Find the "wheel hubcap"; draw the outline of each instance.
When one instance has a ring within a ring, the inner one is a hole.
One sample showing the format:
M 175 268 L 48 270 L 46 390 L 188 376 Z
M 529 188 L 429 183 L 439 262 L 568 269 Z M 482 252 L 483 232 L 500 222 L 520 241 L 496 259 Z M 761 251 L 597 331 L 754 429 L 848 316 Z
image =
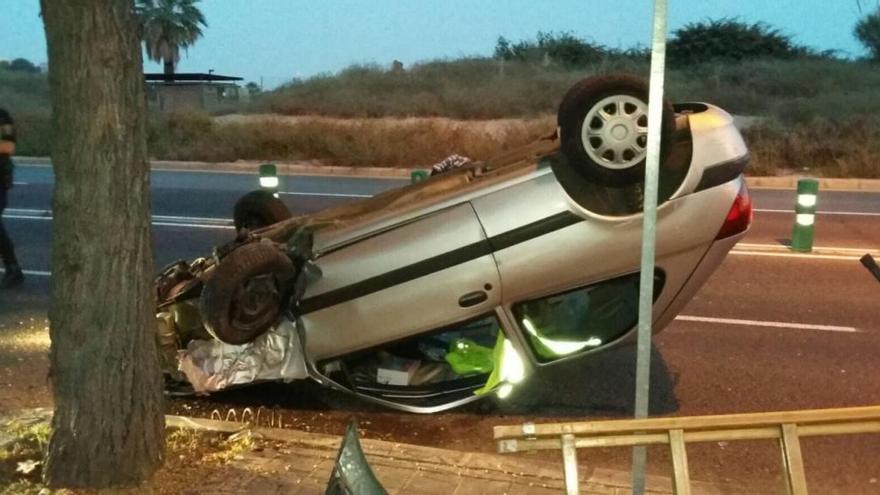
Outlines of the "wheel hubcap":
M 590 159 L 608 169 L 621 170 L 634 166 L 643 160 L 647 153 L 647 105 L 637 98 L 627 95 L 614 95 L 601 100 L 591 108 L 584 119 L 581 131 L 581 138 L 584 149 Z

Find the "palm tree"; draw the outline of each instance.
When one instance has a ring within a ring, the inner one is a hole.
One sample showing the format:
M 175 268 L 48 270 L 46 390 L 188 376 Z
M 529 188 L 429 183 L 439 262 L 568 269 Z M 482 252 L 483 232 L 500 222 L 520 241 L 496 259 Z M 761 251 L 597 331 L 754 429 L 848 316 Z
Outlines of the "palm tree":
M 168 78 L 174 74 L 175 67 L 180 58 L 180 48 L 186 49 L 194 44 L 197 39 L 202 36 L 202 27 L 208 27 L 201 11 L 195 5 L 200 0 L 137 0 L 137 12 L 142 22 L 143 36 L 148 58 L 154 61 L 164 63 L 164 73 Z

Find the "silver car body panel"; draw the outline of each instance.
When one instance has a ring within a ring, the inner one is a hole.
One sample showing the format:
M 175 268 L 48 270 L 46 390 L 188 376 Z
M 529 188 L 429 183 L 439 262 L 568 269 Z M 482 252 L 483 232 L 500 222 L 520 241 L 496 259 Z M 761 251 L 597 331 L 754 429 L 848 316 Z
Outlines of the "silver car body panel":
M 491 254 L 470 256 L 471 247 L 486 242 L 486 236 L 470 204 L 465 202 L 368 238 L 321 257 L 319 264 L 324 276 L 306 293 L 326 294 L 361 283 L 363 287 L 354 286 L 353 293 L 362 295 L 302 316 L 306 334 L 307 352 L 315 360 L 341 355 L 398 339 L 490 312 L 500 303 L 499 275 Z M 441 264 L 432 266 L 430 259 L 456 252 L 463 252 L 462 261 L 445 268 Z M 463 309 L 458 301 L 465 294 L 484 291 L 487 298 L 482 302 Z M 401 270 L 417 271 L 425 274 L 415 278 Z M 390 287 L 374 290 L 392 283 Z M 400 274 L 395 281 L 394 271 Z
M 587 210 L 565 192 L 551 165 L 559 143 L 548 138 L 537 143 L 522 156 L 444 174 L 431 180 L 315 216 L 314 251 L 323 276 L 308 286 L 299 307 L 299 329 L 309 376 L 321 383 L 383 405 L 414 412 L 436 412 L 479 399 L 476 395 L 429 407 L 416 407 L 353 391 L 322 374 L 316 364 L 495 313 L 503 331 L 523 358 L 528 372 L 546 364 L 538 362 L 510 308 L 519 302 L 582 287 L 634 272 L 639 267 L 642 220 L 640 213 L 609 217 Z M 656 266 L 664 275 L 663 287 L 654 305 L 655 332 L 669 323 L 720 263 L 726 253 L 744 233 L 716 242 L 716 236 L 742 185 L 741 166 L 748 155 L 744 142 L 727 113 L 712 105 L 692 104 L 685 121 L 692 138 L 692 153 L 686 175 L 667 201 L 658 208 Z M 615 341 L 553 362 L 574 359 L 631 340 L 633 329 Z M 465 305 L 465 295 L 484 295 Z
M 584 209 L 567 195 L 548 164 L 537 163 L 507 176 L 446 179 L 461 183 L 438 194 L 413 195 L 410 200 L 338 228 L 319 230 L 316 235 L 317 262 L 324 276 L 308 288 L 303 300 L 314 309 L 302 315 L 308 356 L 316 361 L 339 356 L 463 321 L 520 301 L 558 292 L 632 272 L 638 265 L 642 226 L 641 215 L 603 216 Z M 678 190 L 658 210 L 657 267 L 665 273 L 664 289 L 655 305 L 655 314 L 662 314 L 680 291 L 712 243 L 739 189 L 738 181 L 730 181 L 716 190 L 695 193 L 707 168 L 746 157 L 747 150 L 729 115 L 719 108 L 707 104 L 704 111 L 688 115 L 694 150 L 689 171 Z M 484 302 L 466 309 L 458 305 L 462 295 L 490 286 Z M 526 231 L 508 246 L 498 240 L 527 229 L 537 230 L 532 239 Z M 560 223 L 543 229 L 542 222 Z

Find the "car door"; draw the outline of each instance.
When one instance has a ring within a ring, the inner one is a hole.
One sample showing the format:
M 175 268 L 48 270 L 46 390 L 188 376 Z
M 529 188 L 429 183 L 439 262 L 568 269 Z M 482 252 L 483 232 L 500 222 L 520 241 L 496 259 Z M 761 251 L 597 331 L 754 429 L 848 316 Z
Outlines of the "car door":
M 485 233 L 470 203 L 462 203 L 409 221 L 323 255 L 317 261 L 323 276 L 308 288 L 300 306 L 307 357 L 314 362 L 372 348 L 490 313 L 501 303 L 499 274 Z

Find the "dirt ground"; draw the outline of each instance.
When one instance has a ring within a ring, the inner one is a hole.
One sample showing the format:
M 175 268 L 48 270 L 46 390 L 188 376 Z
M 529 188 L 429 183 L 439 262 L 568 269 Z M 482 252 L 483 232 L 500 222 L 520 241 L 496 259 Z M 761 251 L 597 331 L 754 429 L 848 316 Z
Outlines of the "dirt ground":
M 198 486 L 195 480 L 222 479 L 229 476 L 228 464 L 241 459 L 245 453 L 278 446 L 266 440 L 249 435 L 249 431 L 234 435 L 169 429 L 166 441 L 165 462 L 149 482 L 141 486 L 125 490 L 110 490 L 115 494 L 142 494 L 165 495 L 194 494 L 202 492 L 192 487 Z M 21 440 L 4 450 L 0 448 L 0 495 L 47 494 L 41 480 L 42 466 L 41 459 L 46 446 L 47 436 L 37 440 L 31 431 L 25 431 Z M 63 489 L 51 492 L 57 495 L 80 495 L 105 494 L 109 491 Z M 33 469 L 28 471 L 27 463 L 35 462 Z
M 0 355 L 0 411 L 14 409 L 48 406 L 52 403 L 48 385 L 48 350 L 49 346 L 48 321 L 45 310 L 39 310 L 46 307 L 45 287 L 41 284 L 29 280 L 29 284 L 21 290 L 0 293 Z

